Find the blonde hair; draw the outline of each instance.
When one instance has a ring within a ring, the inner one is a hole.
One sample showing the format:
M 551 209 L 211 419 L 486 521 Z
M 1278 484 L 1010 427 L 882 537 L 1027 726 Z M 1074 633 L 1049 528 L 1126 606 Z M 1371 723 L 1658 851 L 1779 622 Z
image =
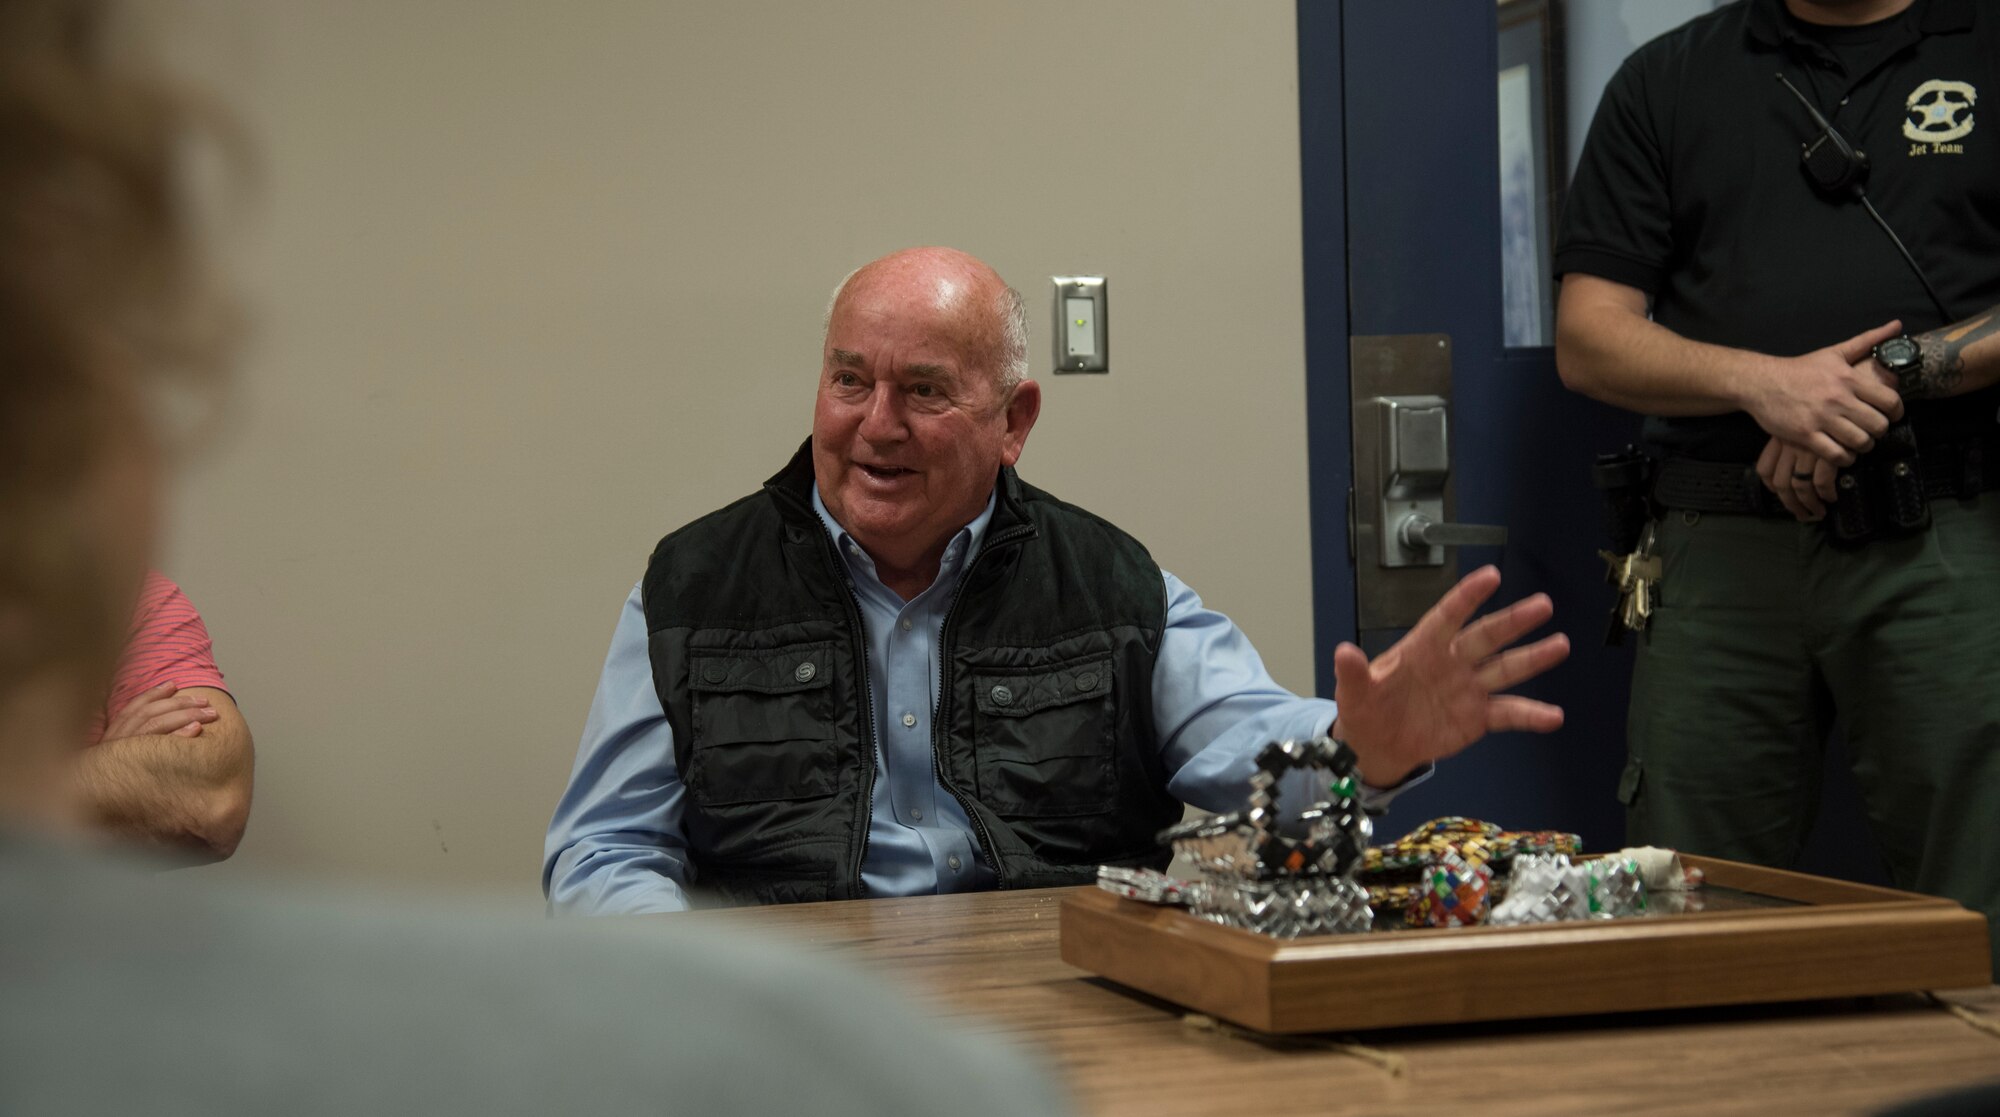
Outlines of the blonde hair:
M 214 396 L 223 377 L 234 329 L 229 306 L 206 278 L 193 242 L 183 171 L 189 146 L 221 119 L 151 74 L 129 49 L 119 11 L 99 0 L 0 0 L 0 399 L 0 689 L 53 669 L 99 672 L 104 679 L 129 626 L 132 586 L 97 549 L 85 489 L 120 440 L 149 437 L 141 424 L 160 388 L 182 385 Z

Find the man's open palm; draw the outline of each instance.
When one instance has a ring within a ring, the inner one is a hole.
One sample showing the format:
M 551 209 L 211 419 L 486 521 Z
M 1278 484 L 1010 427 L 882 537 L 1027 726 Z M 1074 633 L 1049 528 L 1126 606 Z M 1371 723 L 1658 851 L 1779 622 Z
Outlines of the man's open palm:
M 1335 651 L 1337 734 L 1355 750 L 1363 778 L 1376 787 L 1393 786 L 1423 763 L 1454 754 L 1490 732 L 1516 730 L 1550 733 L 1564 722 L 1560 706 L 1499 693 L 1562 662 L 1570 651 L 1567 637 L 1559 633 L 1519 648 L 1510 645 L 1551 618 L 1554 609 L 1547 595 L 1536 594 L 1467 625 L 1472 615 L 1498 588 L 1501 575 L 1489 565 L 1463 578 L 1400 640 L 1372 662 L 1353 644 L 1344 643 Z

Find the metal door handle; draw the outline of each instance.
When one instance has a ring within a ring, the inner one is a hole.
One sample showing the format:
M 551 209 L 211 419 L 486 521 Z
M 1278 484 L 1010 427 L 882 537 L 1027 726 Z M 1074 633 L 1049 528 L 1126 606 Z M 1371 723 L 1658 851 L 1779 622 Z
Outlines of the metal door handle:
M 1421 513 L 1411 513 L 1403 518 L 1398 527 L 1398 536 L 1405 547 L 1414 549 L 1442 546 L 1502 546 L 1507 541 L 1507 527 L 1498 525 L 1481 525 L 1438 522 Z

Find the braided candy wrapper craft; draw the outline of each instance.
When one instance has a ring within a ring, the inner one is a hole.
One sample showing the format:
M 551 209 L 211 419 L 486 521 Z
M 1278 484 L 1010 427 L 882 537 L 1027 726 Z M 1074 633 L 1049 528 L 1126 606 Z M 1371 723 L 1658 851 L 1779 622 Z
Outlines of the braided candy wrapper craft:
M 1098 868 L 1097 882 L 1100 888 L 1129 899 L 1161 905 L 1188 906 L 1195 884 L 1180 880 L 1157 870 L 1121 867 L 1105 865 Z
M 1674 897 L 1699 886 L 1698 870 L 1683 871 L 1672 851 L 1634 850 L 1588 861 L 1572 861 L 1582 846 L 1577 835 L 1555 831 L 1505 831 L 1494 824 L 1456 816 L 1435 819 L 1386 847 L 1368 847 L 1373 825 L 1359 806 L 1354 753 L 1336 739 L 1272 742 L 1258 753 L 1244 809 L 1179 825 L 1162 832 L 1159 840 L 1196 868 L 1198 877 L 1186 881 L 1155 870 L 1101 865 L 1098 886 L 1130 900 L 1184 907 L 1201 918 L 1281 938 L 1369 931 L 1379 922 L 1443 928 L 1482 924 L 1515 925 L 1647 914 L 1649 885 Z M 1277 811 L 1278 788 L 1286 777 L 1303 771 L 1324 796 L 1287 820 Z
M 1197 867 L 1199 879 L 1183 881 L 1147 870 L 1099 867 L 1099 886 L 1127 898 L 1182 905 L 1201 918 L 1282 938 L 1311 934 L 1366 932 L 1374 921 L 1366 890 L 1352 878 L 1373 830 L 1359 804 L 1354 755 L 1341 742 L 1324 737 L 1304 742 L 1289 740 L 1266 745 L 1257 756 L 1244 809 L 1179 825 L 1161 833 L 1160 840 Z M 1282 818 L 1277 803 L 1280 782 L 1293 772 L 1303 772 L 1324 794 L 1291 819 Z
M 1468 925 L 1467 912 L 1442 904 L 1437 895 L 1437 869 L 1448 854 L 1464 862 L 1462 876 L 1483 865 L 1490 901 L 1498 901 L 1506 894 L 1511 866 L 1523 855 L 1576 854 L 1582 847 L 1578 835 L 1557 831 L 1505 831 L 1495 824 L 1459 816 L 1448 816 L 1432 820 L 1396 841 L 1365 851 L 1358 879 L 1367 887 L 1378 922 L 1426 926 Z
M 1647 891 L 1637 860 L 1618 855 L 1577 863 L 1565 856 L 1524 855 L 1516 860 L 1507 897 L 1493 908 L 1490 921 L 1496 925 L 1515 925 L 1643 915 L 1647 910 Z
M 1334 876 L 1297 876 L 1270 880 L 1232 881 L 1226 884 L 1206 883 L 1200 887 L 1194 913 L 1217 922 L 1285 939 L 1306 935 L 1360 933 L 1371 929 L 1373 916 L 1365 889 L 1352 879 Z
M 1486 921 L 1493 877 L 1492 870 L 1482 858 L 1469 858 L 1454 850 L 1448 850 L 1424 871 L 1423 882 L 1414 892 L 1406 912 L 1406 921 L 1413 925 L 1435 927 L 1471 926 Z

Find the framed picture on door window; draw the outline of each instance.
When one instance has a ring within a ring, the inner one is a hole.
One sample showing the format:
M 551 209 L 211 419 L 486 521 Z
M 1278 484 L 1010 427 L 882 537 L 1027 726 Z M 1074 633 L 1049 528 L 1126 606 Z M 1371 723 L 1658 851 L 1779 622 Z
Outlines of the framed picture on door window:
M 1560 0 L 1499 0 L 1497 57 L 1500 196 L 1505 344 L 1510 348 L 1553 345 L 1555 283 L 1552 271 L 1552 245 L 1566 174 L 1560 148 L 1564 134 Z

